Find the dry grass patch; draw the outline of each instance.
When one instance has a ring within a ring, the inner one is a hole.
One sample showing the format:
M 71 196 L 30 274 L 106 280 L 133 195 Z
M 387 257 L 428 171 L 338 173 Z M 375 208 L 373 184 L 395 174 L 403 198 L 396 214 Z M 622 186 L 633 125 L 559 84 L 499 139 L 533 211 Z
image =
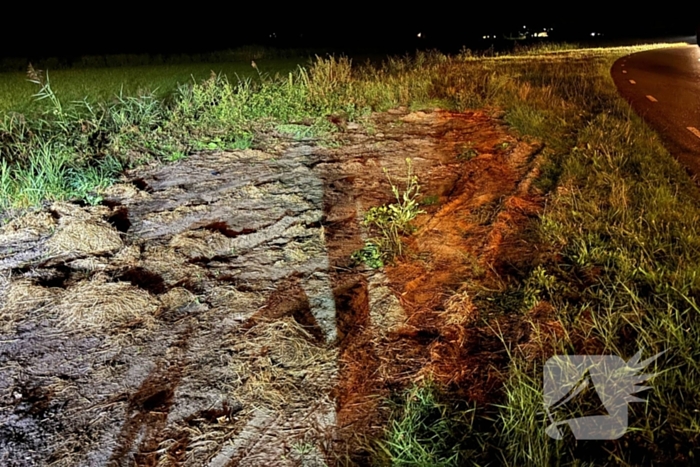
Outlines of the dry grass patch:
M 141 259 L 138 265 L 143 268 L 161 277 L 167 286 L 172 286 L 180 281 L 206 276 L 207 270 L 199 265 L 189 262 L 187 257 L 167 246 L 157 245 L 152 247 L 146 247 L 144 252 L 140 254 Z
M 337 371 L 337 350 L 325 348 L 320 344 L 315 344 L 313 336 L 294 320 L 289 317 L 279 321 L 259 324 L 241 336 L 237 336 L 237 342 L 230 347 L 235 356 L 231 364 L 231 372 L 234 376 L 233 386 L 235 398 L 247 406 L 267 407 L 276 411 L 289 406 L 307 407 L 326 397 L 335 386 Z
M 254 292 L 243 292 L 238 290 L 232 286 L 218 286 L 209 290 L 206 299 L 209 304 L 215 308 L 219 307 L 233 310 L 239 312 L 251 312 L 256 311 L 265 304 L 265 297 L 261 294 Z
M 182 254 L 190 258 L 209 258 L 226 253 L 232 253 L 231 240 L 219 232 L 215 232 L 206 230 L 199 230 L 194 232 L 189 231 L 175 236 L 171 239 L 170 246 Z
M 445 311 L 443 315 L 446 325 L 450 325 L 465 326 L 474 324 L 480 320 L 480 314 L 478 309 L 474 304 L 471 296 L 469 292 L 465 290 L 453 295 L 447 299 L 445 306 Z
M 159 298 L 164 309 L 175 309 L 187 305 L 196 301 L 197 297 L 189 291 L 181 287 L 176 287 L 171 289 Z
M 0 237 L 11 236 L 27 230 L 37 234 L 43 234 L 48 233 L 54 229 L 56 225 L 56 221 L 50 213 L 41 211 L 43 212 L 31 212 L 12 220 L 0 229 Z
M 112 264 L 120 266 L 135 266 L 138 264 L 141 257 L 141 253 L 140 249 L 138 245 L 130 245 L 124 247 L 115 254 L 112 259 Z
M 125 282 L 107 283 L 105 275 L 96 275 L 92 280 L 83 282 L 67 290 L 57 307 L 61 325 L 65 328 L 96 328 L 108 331 L 117 327 L 130 326 L 136 326 L 153 327 L 155 320 L 154 316 L 159 307 L 159 302 L 145 291 Z
M 29 313 L 51 305 L 55 303 L 59 296 L 59 289 L 47 288 L 40 286 L 29 280 L 19 280 L 9 284 L 6 294 L 3 298 L 3 303 L 0 309 L 0 329 L 3 332 L 9 332 L 11 327 L 22 320 Z
M 112 226 L 105 222 L 100 220 L 80 220 L 70 219 L 70 221 L 64 222 L 60 222 L 59 227 L 55 234 L 47 241 L 47 245 L 50 251 L 56 254 L 76 252 L 78 253 L 99 254 L 111 253 L 120 249 L 123 245 L 120 235 Z
M 150 197 L 150 194 L 144 191 L 140 190 L 130 183 L 117 183 L 107 188 L 103 191 L 104 196 L 108 197 L 128 199 L 134 200 L 135 199 L 141 199 L 145 198 Z

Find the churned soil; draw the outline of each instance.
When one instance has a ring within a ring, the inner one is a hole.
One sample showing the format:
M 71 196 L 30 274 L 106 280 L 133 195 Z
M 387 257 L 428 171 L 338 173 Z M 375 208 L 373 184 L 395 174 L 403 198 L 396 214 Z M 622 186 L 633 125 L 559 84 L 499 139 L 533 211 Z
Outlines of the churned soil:
M 3 465 L 108 466 L 317 466 L 367 462 L 364 440 L 380 437 L 388 415 L 385 402 L 393 393 L 428 375 L 450 387 L 470 401 L 489 403 L 501 384 L 498 368 L 508 363 L 501 337 L 520 341 L 526 332 L 516 317 L 500 319 L 500 337 L 482 323 L 491 311 L 474 299 L 477 287 L 497 290 L 509 281 L 523 279 L 538 251 L 532 224 L 543 204 L 530 182 L 536 177 L 540 145 L 515 137 L 498 118 L 481 112 L 412 111 L 398 109 L 375 115 L 364 124 L 346 124 L 333 145 L 267 133 L 258 148 L 233 152 L 201 152 L 177 163 L 136 169 L 108 191 L 99 207 L 60 202 L 14 218 L 0 227 L 0 461 Z M 371 235 L 361 222 L 368 208 L 394 201 L 387 173 L 399 189 L 405 182 L 408 157 L 421 186 L 422 210 L 412 235 L 406 237 L 405 254 L 379 271 L 355 263 L 351 257 Z

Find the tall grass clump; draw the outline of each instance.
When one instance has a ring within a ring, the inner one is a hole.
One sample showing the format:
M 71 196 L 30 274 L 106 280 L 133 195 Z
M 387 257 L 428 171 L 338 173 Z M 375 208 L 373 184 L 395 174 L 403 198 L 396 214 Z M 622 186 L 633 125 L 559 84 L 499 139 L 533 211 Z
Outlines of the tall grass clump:
M 469 465 L 477 458 L 477 454 L 483 450 L 481 434 L 474 431 L 474 408 L 461 407 L 446 399 L 443 390 L 435 383 L 429 380 L 412 386 L 403 392 L 394 409 L 392 418 L 389 423 L 385 439 L 377 443 L 374 461 L 377 465 L 433 467 L 438 466 L 447 467 Z

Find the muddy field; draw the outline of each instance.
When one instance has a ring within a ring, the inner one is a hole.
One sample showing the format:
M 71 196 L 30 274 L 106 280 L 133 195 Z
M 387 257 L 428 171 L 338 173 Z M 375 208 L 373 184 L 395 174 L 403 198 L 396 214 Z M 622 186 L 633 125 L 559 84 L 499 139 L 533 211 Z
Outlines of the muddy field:
M 480 323 L 489 310 L 472 300 L 469 287 L 497 288 L 508 280 L 519 280 L 536 253 L 530 227 L 542 204 L 530 184 L 537 173 L 539 145 L 517 139 L 496 119 L 483 113 L 413 112 L 400 109 L 375 115 L 370 125 L 348 125 L 337 149 L 269 134 L 259 150 L 201 153 L 174 164 L 135 171 L 110 190 L 100 207 L 60 203 L 7 222 L 0 231 L 0 461 L 1 465 L 108 466 L 318 466 L 368 462 L 362 440 L 379 436 L 387 416 L 384 400 L 393 392 L 429 374 L 476 402 L 488 402 L 500 383 L 496 369 L 506 358 L 502 343 Z M 363 246 L 368 234 L 360 221 L 368 208 L 393 201 L 383 168 L 399 183 L 406 174 L 405 158 L 411 158 L 420 184 L 425 213 L 418 218 L 404 258 L 379 271 L 352 263 L 351 254 Z M 516 342 L 526 331 L 517 320 L 504 319 L 501 330 Z

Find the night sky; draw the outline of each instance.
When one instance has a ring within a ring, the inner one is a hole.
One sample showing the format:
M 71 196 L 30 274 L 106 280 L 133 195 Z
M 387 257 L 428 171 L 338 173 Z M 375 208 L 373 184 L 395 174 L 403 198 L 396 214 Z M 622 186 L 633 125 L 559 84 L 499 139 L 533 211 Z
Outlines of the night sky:
M 186 9 L 167 2 L 159 6 L 99 3 L 90 10 L 71 6 L 66 2 L 56 2 L 48 7 L 27 3 L 19 13 L 7 14 L 0 20 L 0 56 L 41 57 L 117 53 L 181 53 L 215 51 L 253 43 L 283 47 L 360 47 L 379 50 L 393 46 L 415 47 L 420 45 L 457 48 L 463 45 L 475 45 L 483 34 L 500 34 L 527 26 L 531 29 L 554 27 L 553 39 L 572 40 L 584 38 L 594 31 L 604 32 L 608 39 L 692 34 L 700 19 L 698 7 L 681 6 L 643 10 L 638 4 L 632 12 L 617 13 L 588 1 L 583 8 L 562 2 L 555 8 L 545 8 L 522 2 L 517 8 L 490 0 L 483 6 L 476 2 L 464 3 L 459 8 L 429 1 L 432 9 L 397 8 L 392 15 L 380 14 L 367 2 L 347 2 L 330 4 L 324 12 L 300 2 L 287 2 L 285 7 L 268 4 L 253 11 L 249 4 L 230 3 L 224 7 L 206 2 L 189 2 Z M 633 4 L 625 1 L 626 8 L 632 9 Z M 422 32 L 423 38 L 416 40 L 417 32 Z

